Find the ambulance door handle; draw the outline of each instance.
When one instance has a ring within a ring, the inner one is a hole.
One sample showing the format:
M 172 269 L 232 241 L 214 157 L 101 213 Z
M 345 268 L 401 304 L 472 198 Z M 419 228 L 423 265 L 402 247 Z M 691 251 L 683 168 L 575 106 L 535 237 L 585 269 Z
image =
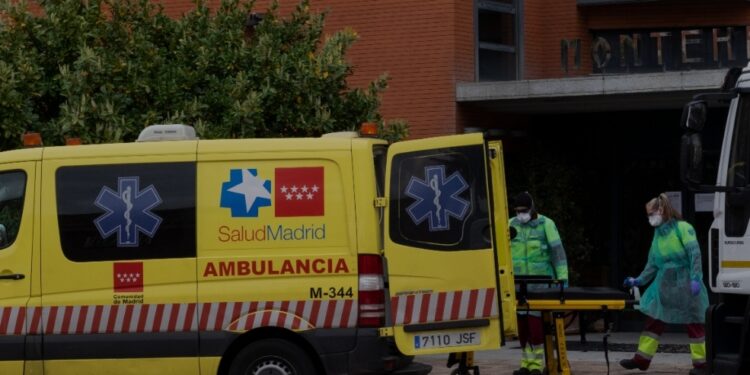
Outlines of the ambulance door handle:
M 21 280 L 25 278 L 25 275 L 23 274 L 2 274 L 4 275 L 0 275 L 0 280 Z

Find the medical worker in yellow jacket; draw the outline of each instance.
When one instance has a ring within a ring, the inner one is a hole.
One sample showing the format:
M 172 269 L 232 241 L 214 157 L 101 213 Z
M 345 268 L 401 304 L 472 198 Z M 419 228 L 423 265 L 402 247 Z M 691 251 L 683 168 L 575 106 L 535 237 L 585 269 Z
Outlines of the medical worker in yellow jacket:
M 693 367 L 689 375 L 705 374 L 706 357 L 704 332 L 705 314 L 708 304 L 707 292 L 703 280 L 701 254 L 694 229 L 689 223 L 682 221 L 680 213 L 673 208 L 665 194 L 661 194 L 646 204 L 646 210 L 650 224 L 654 227 L 655 231 L 645 268 L 639 276 L 626 278 L 623 284 L 627 287 L 646 285 L 653 280 L 644 293 L 639 304 L 639 310 L 647 316 L 646 326 L 639 340 L 638 349 L 632 359 L 624 359 L 620 363 L 623 368 L 646 370 L 657 350 L 660 336 L 664 331 L 666 323 L 687 325 Z
M 513 206 L 516 216 L 510 220 L 510 226 L 517 232 L 511 243 L 512 258 L 515 275 L 524 275 L 547 276 L 567 282 L 568 278 L 567 260 L 560 236 L 553 220 L 536 212 L 531 194 L 524 192 L 515 197 Z M 515 371 L 512 375 L 541 375 L 543 370 L 543 343 L 544 337 L 540 312 L 534 312 L 518 311 L 518 317 L 519 339 L 522 350 L 521 368 Z M 527 287 L 542 286 L 532 284 Z

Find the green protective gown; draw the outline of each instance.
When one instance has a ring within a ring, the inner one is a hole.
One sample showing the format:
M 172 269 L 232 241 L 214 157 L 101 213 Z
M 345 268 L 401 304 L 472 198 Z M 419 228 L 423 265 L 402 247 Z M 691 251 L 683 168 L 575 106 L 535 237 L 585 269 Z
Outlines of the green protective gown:
M 515 275 L 535 275 L 550 276 L 555 279 L 568 281 L 568 271 L 566 255 L 557 229 L 553 220 L 542 215 L 537 215 L 537 218 L 523 224 L 515 217 L 510 220 L 509 225 L 516 229 L 517 233 L 511 244 L 512 261 Z
M 707 292 L 703 280 L 701 254 L 694 228 L 688 222 L 671 220 L 656 227 L 646 266 L 638 278 L 639 285 L 643 285 L 653 280 L 652 284 L 648 286 L 639 303 L 639 310 L 652 318 L 675 324 L 705 323 L 705 312 L 708 306 Z M 690 284 L 691 280 L 700 281 L 701 286 L 700 293 L 694 297 L 691 293 Z

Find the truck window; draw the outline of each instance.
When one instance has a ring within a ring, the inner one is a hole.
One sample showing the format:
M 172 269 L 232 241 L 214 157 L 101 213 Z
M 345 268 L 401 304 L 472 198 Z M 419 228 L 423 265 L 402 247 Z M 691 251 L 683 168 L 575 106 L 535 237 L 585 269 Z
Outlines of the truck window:
M 8 172 L 0 173 L 0 249 L 6 248 L 14 242 L 18 233 L 22 215 L 26 183 L 26 174 L 21 171 Z
M 748 171 L 750 171 L 750 165 L 748 165 L 750 154 L 750 97 L 744 95 L 740 97 L 732 139 L 732 143 L 727 175 L 728 181 L 728 185 L 734 187 L 744 187 L 748 186 Z
M 482 146 L 466 146 L 405 153 L 394 156 L 391 170 L 390 203 L 390 223 L 389 234 L 392 241 L 400 244 L 427 249 L 450 251 L 482 249 L 490 247 L 491 243 L 487 229 L 489 225 L 489 211 L 484 150 Z
M 196 253 L 196 196 L 195 162 L 182 163 L 158 163 L 80 166 L 60 167 L 56 173 L 56 193 L 58 222 L 62 251 L 69 260 L 80 262 L 95 261 L 194 257 Z

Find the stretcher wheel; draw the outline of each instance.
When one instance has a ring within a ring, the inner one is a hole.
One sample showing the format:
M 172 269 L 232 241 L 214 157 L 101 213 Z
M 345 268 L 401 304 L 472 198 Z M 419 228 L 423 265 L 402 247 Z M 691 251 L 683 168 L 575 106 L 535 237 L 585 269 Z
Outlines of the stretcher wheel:
M 473 367 L 466 369 L 458 368 L 451 371 L 451 375 L 480 375 L 479 367 L 477 366 L 473 366 Z

